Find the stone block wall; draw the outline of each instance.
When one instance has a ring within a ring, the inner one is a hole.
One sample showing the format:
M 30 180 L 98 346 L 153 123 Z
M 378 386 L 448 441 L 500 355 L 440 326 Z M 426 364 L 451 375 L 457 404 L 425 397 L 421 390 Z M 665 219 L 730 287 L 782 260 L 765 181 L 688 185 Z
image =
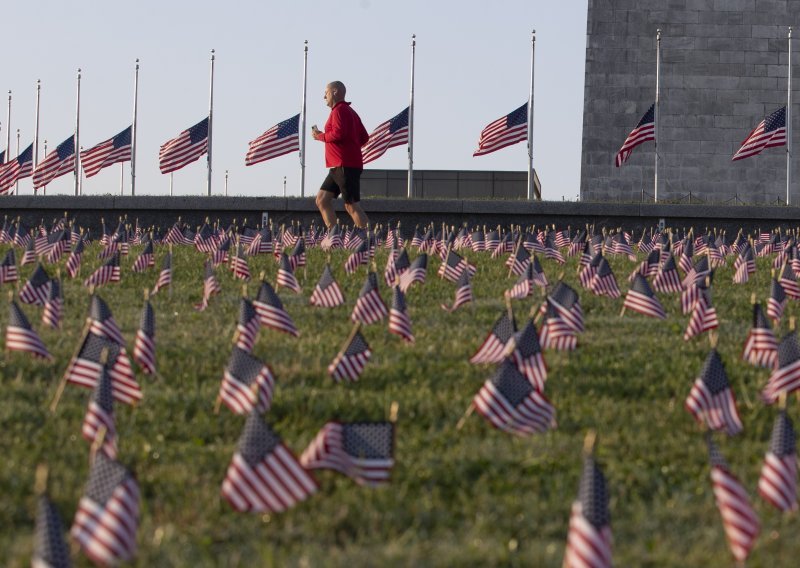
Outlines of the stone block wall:
M 654 190 L 654 142 L 647 142 L 636 148 L 627 162 L 617 169 L 613 160 L 625 139 L 655 99 L 656 67 L 656 29 L 662 29 L 659 139 L 659 200 L 677 201 L 689 194 L 707 202 L 719 203 L 736 198 L 749 203 L 769 203 L 786 199 L 786 148 L 771 148 L 754 157 L 731 163 L 732 156 L 753 128 L 768 114 L 787 103 L 788 26 L 795 25 L 793 48 L 793 103 L 798 101 L 800 58 L 800 0 L 588 0 L 588 10 L 580 197 L 585 200 L 640 201 L 643 190 L 652 197 Z M 800 203 L 796 143 L 794 147 L 792 204 Z M 794 110 L 792 120 L 795 132 L 800 124 L 800 113 Z

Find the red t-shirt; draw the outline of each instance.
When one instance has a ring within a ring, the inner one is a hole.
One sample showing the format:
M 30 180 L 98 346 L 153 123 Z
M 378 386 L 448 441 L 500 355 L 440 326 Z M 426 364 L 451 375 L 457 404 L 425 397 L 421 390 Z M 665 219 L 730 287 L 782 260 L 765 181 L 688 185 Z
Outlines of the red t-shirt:
M 358 115 L 350 106 L 350 102 L 340 101 L 334 105 L 319 140 L 325 142 L 325 160 L 327 168 L 342 167 L 363 168 L 361 148 L 368 141 L 369 136 Z

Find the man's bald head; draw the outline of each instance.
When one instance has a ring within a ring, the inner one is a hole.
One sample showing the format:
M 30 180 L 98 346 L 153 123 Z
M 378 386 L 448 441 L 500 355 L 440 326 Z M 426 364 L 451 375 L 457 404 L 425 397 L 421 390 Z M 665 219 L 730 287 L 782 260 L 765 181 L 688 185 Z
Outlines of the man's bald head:
M 344 100 L 346 93 L 346 86 L 340 81 L 333 81 L 326 86 L 325 95 L 324 97 L 328 106 L 332 108 L 335 104 Z

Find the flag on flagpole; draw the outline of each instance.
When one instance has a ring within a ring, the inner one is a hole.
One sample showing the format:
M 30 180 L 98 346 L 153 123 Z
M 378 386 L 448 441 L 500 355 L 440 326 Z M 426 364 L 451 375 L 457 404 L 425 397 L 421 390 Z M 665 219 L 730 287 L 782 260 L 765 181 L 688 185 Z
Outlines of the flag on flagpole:
M 394 465 L 394 424 L 390 422 L 355 422 L 351 423 L 329 422 L 320 431 L 299 458 L 300 464 L 306 469 L 333 469 L 355 480 L 358 484 L 374 487 L 389 483 L 391 471 Z
M 281 512 L 306 499 L 317 491 L 318 487 L 316 481 L 299 463 L 294 455 L 283 443 L 280 438 L 264 421 L 260 413 L 254 410 L 249 415 L 221 488 L 222 495 L 237 512 Z
M 84 553 L 95 563 L 105 566 L 115 565 L 133 558 L 136 551 L 136 533 L 139 521 L 139 502 L 140 496 L 138 484 L 132 474 L 118 462 L 108 457 L 103 452 L 98 452 L 92 464 L 84 496 L 80 499 L 70 534 L 80 545 Z
M 205 272 L 202 301 L 194 306 L 195 309 L 199 311 L 203 311 L 207 308 L 209 299 L 214 295 L 219 294 L 222 290 L 220 285 L 215 276 L 211 261 L 205 260 Z
M 167 252 L 162 263 L 162 268 L 156 283 L 150 295 L 154 295 L 157 293 L 163 288 L 170 286 L 172 281 L 172 252 Z
M 390 313 L 380 295 L 377 276 L 375 272 L 369 272 L 356 301 L 351 317 L 352 322 L 360 322 L 366 325 L 372 324 L 382 320 Z
M 300 115 L 298 114 L 277 124 L 249 143 L 249 148 L 245 158 L 245 165 L 249 166 L 299 150 L 299 121 Z
M 379 125 L 375 129 L 369 136 L 368 140 L 361 150 L 364 165 L 375 160 L 384 154 L 389 148 L 408 144 L 409 130 L 409 108 L 407 107 L 397 115 Z
M 623 306 L 641 314 L 659 319 L 666 319 L 666 314 L 661 304 L 646 279 L 640 274 L 636 273 L 634 280 L 625 298 Z
M 125 342 L 120 329 L 112 314 L 111 310 L 105 301 L 99 295 L 94 294 L 91 299 L 88 319 L 90 320 L 90 330 L 91 332 L 106 338 L 124 347 Z
M 248 352 L 252 352 L 260 327 L 260 319 L 252 303 L 249 299 L 242 297 L 240 301 L 239 315 L 236 330 L 236 346 Z
M 485 155 L 522 141 L 527 141 L 528 133 L 528 102 L 508 114 L 488 124 L 482 131 L 479 138 L 478 149 L 473 153 L 473 157 Z
M 73 172 L 75 167 L 75 150 L 74 146 L 75 142 L 74 136 L 70 136 L 47 155 L 43 161 L 37 165 L 33 173 L 33 187 L 37 189 L 48 184 L 54 179 L 62 175 Z
M 61 328 L 61 321 L 63 313 L 63 299 L 61 293 L 61 284 L 59 279 L 52 279 L 50 289 L 47 301 L 45 302 L 42 317 L 42 323 L 52 328 L 57 329 Z
M 3 260 L 0 264 L 0 284 L 10 283 L 18 281 L 19 277 L 19 272 L 16 263 L 15 253 L 13 248 L 10 248 L 7 252 Z
M 85 280 L 83 285 L 86 287 L 93 286 L 100 286 L 109 283 L 118 283 L 121 277 L 119 260 L 120 256 L 119 252 L 116 252 L 113 257 L 97 269 Z
M 440 307 L 449 312 L 453 312 L 461 306 L 474 300 L 470 280 L 469 271 L 463 270 L 456 284 L 455 298 L 452 306 L 449 307 L 442 303 Z
M 161 146 L 159 152 L 159 167 L 162 174 L 173 172 L 197 160 L 208 151 L 209 118 L 206 117 L 195 125 L 182 132 L 175 138 L 168 141 Z
M 536 328 L 532 320 L 529 320 L 523 330 L 514 334 L 514 346 L 511 356 L 517 367 L 518 371 L 524 374 L 537 391 L 544 392 L 544 387 L 547 376 L 547 366 L 542 353 Z
M 33 145 L 31 144 L 18 156 L 5 163 L 0 165 L 0 195 L 7 194 L 18 180 L 31 176 L 33 167 Z
M 108 140 L 98 144 L 90 149 L 80 152 L 81 164 L 87 178 L 94 176 L 102 169 L 117 163 L 123 163 L 131 160 L 132 151 L 131 146 L 132 127 L 130 126 Z
M 636 126 L 627 137 L 615 158 L 615 166 L 619 167 L 626 162 L 635 147 L 647 141 L 655 140 L 655 102 L 642 117 Z
M 783 146 L 786 145 L 787 134 L 786 125 L 786 107 L 781 107 L 765 117 L 747 137 L 732 158 L 732 162 L 738 160 L 750 157 L 758 154 L 766 148 Z

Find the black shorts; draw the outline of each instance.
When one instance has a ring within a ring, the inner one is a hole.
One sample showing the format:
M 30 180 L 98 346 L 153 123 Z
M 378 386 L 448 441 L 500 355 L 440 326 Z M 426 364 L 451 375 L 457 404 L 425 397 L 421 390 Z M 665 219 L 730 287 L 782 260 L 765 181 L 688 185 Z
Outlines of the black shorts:
M 360 202 L 360 179 L 363 169 L 359 168 L 341 167 L 336 167 L 330 169 L 328 174 L 321 186 L 321 190 L 332 193 L 337 197 L 341 192 L 344 202 L 350 204 Z

